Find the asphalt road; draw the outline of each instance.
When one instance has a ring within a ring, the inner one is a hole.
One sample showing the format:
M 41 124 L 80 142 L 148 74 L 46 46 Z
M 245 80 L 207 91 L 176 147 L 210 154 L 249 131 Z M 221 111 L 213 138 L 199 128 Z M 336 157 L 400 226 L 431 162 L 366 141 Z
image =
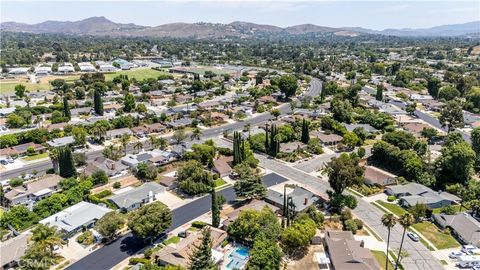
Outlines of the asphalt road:
M 242 129 L 245 124 L 249 123 L 253 126 L 265 122 L 274 118 L 271 114 L 267 113 L 245 120 L 201 131 L 204 139 L 215 137 L 221 134 L 225 131 L 232 131 Z M 23 173 L 28 174 L 26 173 L 32 174 L 35 170 L 38 175 L 43 175 L 49 169 L 53 168 L 51 161 L 47 160 L 48 161 L 42 161 L 26 165 L 20 168 L 0 173 L 0 180 L 4 180 L 14 178 L 19 176 Z M 313 77 L 309 89 L 303 95 L 314 97 L 320 93 L 322 86 L 321 81 Z M 102 151 L 91 151 L 86 153 L 88 161 L 90 161 L 102 155 Z M 282 116 L 291 112 L 290 104 L 284 104 L 279 107 Z M 132 153 L 134 149 L 131 144 L 127 148 L 127 153 Z M 146 148 L 151 146 L 148 141 L 144 144 Z
M 330 189 L 328 182 L 319 178 L 313 176 L 300 170 L 287 165 L 283 162 L 269 158 L 263 155 L 256 155 L 256 158 L 260 160 L 260 166 L 273 171 L 281 175 L 307 186 L 314 192 L 326 196 L 326 191 Z M 403 248 L 409 255 L 402 260 L 402 265 L 409 270 L 431 270 L 444 269 L 440 263 L 424 245 L 420 242 L 413 242 L 410 238 L 406 237 L 404 243 Z M 378 234 L 383 239 L 387 240 L 387 231 L 381 222 L 381 217 L 384 213 L 379 209 L 358 197 L 358 205 L 352 212 Z M 398 250 L 400 243 L 403 230 L 400 225 L 396 225 L 392 230 L 391 235 L 391 248 Z
M 129 233 L 112 243 L 97 250 L 66 268 L 68 270 L 104 270 L 109 269 L 131 256 L 148 245 L 136 237 Z M 168 231 L 173 230 L 190 221 L 210 211 L 211 203 L 210 195 L 208 195 L 191 202 L 181 207 L 172 210 L 172 224 Z M 268 187 L 287 181 L 287 179 L 275 173 L 271 173 L 263 176 L 263 183 Z M 225 197 L 227 201 L 232 201 L 236 200 L 236 196 L 233 187 L 229 187 L 217 192 Z

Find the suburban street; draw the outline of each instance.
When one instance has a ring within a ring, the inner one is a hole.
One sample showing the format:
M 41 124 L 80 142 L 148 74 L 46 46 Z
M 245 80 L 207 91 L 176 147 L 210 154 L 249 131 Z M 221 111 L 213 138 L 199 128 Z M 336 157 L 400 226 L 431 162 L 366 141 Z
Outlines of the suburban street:
M 148 245 L 141 240 L 136 238 L 130 232 L 114 242 L 99 249 L 71 265 L 65 269 L 72 270 L 102 270 L 109 269 L 131 256 Z M 210 195 L 206 195 L 187 204 L 176 209 L 172 210 L 172 225 L 168 231 L 173 230 L 190 221 L 210 211 L 211 207 L 211 202 Z M 263 183 L 268 187 L 287 181 L 287 179 L 275 173 L 271 173 L 263 176 Z M 227 202 L 236 200 L 236 196 L 233 187 L 231 186 L 217 192 L 224 196 Z
M 327 181 L 321 179 L 311 175 L 293 167 L 287 165 L 285 162 L 276 160 L 263 155 L 256 154 L 255 157 L 260 160 L 260 166 L 275 172 L 289 179 L 308 186 L 311 191 L 326 196 L 326 192 L 330 187 Z M 419 270 L 427 269 L 432 270 L 442 269 L 443 267 L 427 248 L 420 242 L 414 242 L 406 236 L 403 247 L 409 255 L 402 260 L 402 264 L 406 269 Z M 385 213 L 369 203 L 357 197 L 358 205 L 352 212 L 373 230 L 383 239 L 387 240 L 387 231 L 381 222 L 381 216 Z M 398 223 L 392 230 L 391 235 L 391 240 L 390 244 L 393 249 L 398 249 L 400 245 L 403 229 Z
M 270 113 L 265 113 L 246 120 L 224 125 L 219 127 L 208 129 L 202 131 L 202 138 L 206 139 L 218 136 L 225 131 L 232 131 L 242 129 L 245 124 L 249 123 L 253 126 L 265 122 L 274 118 Z M 47 170 L 52 168 L 53 166 L 50 160 L 46 160 L 26 165 L 21 168 L 11 170 L 0 173 L 0 180 L 4 180 L 14 178 L 19 176 L 23 173 L 27 174 L 36 171 L 38 175 L 43 175 Z M 303 95 L 313 97 L 319 94 L 323 85 L 320 80 L 313 78 L 309 88 Z M 96 151 L 92 151 L 86 152 L 87 160 L 90 161 L 102 155 L 101 149 Z M 278 107 L 282 116 L 291 112 L 290 104 L 286 103 Z M 127 147 L 127 153 L 132 153 L 134 150 L 132 144 Z M 151 147 L 148 141 L 145 144 L 145 148 Z M 188 141 L 189 137 L 185 140 Z

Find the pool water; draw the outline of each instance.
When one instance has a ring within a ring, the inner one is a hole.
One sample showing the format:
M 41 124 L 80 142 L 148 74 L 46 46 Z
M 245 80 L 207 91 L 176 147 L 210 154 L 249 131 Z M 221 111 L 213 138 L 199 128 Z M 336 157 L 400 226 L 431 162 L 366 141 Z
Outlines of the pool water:
M 238 246 L 240 247 L 237 247 L 232 251 L 228 257 L 229 262 L 228 263 L 226 267 L 228 269 L 242 269 L 246 264 L 248 260 L 249 250 L 249 249 L 243 246 Z

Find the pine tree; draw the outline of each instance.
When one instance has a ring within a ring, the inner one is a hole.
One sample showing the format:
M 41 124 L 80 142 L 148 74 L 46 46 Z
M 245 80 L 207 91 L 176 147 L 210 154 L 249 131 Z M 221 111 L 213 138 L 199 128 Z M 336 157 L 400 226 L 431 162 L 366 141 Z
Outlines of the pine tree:
M 274 157 L 278 154 L 280 148 L 280 144 L 276 137 L 277 133 L 276 125 L 273 124 L 271 127 L 270 131 L 270 135 L 269 148 L 268 154 Z
M 213 186 L 212 188 L 211 194 L 211 198 L 212 218 L 212 226 L 218 228 L 220 224 L 220 212 L 219 205 L 217 199 L 217 195 Z
M 211 236 L 211 230 L 209 227 L 205 227 L 202 232 L 202 236 L 203 235 L 201 244 L 198 246 L 196 248 L 190 257 L 190 261 L 189 270 L 215 270 L 219 268 L 215 264 L 212 259 L 212 254 L 211 249 L 212 245 Z
M 67 117 L 69 119 L 71 118 L 71 114 L 68 102 L 67 97 L 64 97 L 63 100 L 63 109 L 64 117 Z
M 309 135 L 309 123 L 304 119 L 303 118 L 302 129 L 301 141 L 306 144 L 308 143 L 310 138 Z
M 104 114 L 103 103 L 100 92 L 96 89 L 94 91 L 94 108 L 95 114 L 102 116 Z
M 269 132 L 268 125 L 266 125 L 265 128 L 265 151 L 268 155 L 270 151 L 269 140 Z
M 67 145 L 66 147 L 60 148 L 59 151 L 59 173 L 61 177 L 68 178 L 73 176 L 77 173 L 76 172 L 75 166 L 72 154 L 70 149 Z
M 238 132 L 234 132 L 233 147 L 233 161 L 234 165 L 237 165 L 242 163 L 246 158 L 245 146 L 245 142 L 241 136 L 242 135 Z

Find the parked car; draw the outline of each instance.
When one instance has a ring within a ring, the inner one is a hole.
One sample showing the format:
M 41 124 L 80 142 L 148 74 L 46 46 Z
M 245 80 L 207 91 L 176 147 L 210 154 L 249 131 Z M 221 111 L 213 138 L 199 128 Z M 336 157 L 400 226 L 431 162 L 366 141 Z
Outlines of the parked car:
M 2 159 L 1 161 L 0 159 L 0 164 L 5 165 L 9 164 L 8 163 L 7 161 Z
M 10 157 L 7 157 L 6 160 L 8 163 L 14 163 L 14 159 Z
M 459 251 L 453 251 L 449 254 L 449 258 L 453 259 L 457 259 L 458 257 L 463 255 L 463 253 Z
M 416 234 L 412 232 L 408 232 L 407 235 L 409 238 L 416 242 L 420 241 L 419 240 L 419 236 Z
M 464 245 L 461 250 L 464 253 L 469 255 L 473 255 L 479 253 L 480 253 L 480 249 L 472 245 Z

